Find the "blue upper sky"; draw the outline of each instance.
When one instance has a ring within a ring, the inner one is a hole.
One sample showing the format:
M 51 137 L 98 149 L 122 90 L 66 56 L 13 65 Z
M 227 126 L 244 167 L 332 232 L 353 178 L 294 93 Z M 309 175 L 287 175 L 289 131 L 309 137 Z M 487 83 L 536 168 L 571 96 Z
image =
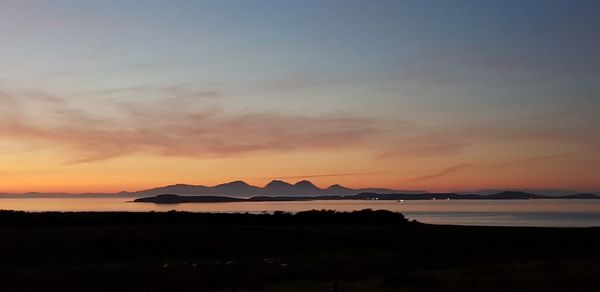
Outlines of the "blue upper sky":
M 425 91 L 443 90 L 461 102 L 496 98 L 535 103 L 552 94 L 557 105 L 570 98 L 597 99 L 592 96 L 598 90 L 597 79 L 600 69 L 600 39 L 598 35 L 600 3 L 592 1 L 80 1 L 9 1 L 1 11 L 0 29 L 6 45 L 1 48 L 3 71 L 11 74 L 3 77 L 15 83 L 42 83 L 56 91 L 100 90 L 136 86 L 185 84 L 210 90 L 254 92 L 254 87 L 291 86 L 303 89 L 325 83 L 344 88 L 357 87 L 325 98 L 332 106 L 341 101 L 364 104 L 354 99 L 385 98 L 391 90 L 419 91 L 424 99 L 431 98 Z M 381 88 L 383 92 L 372 92 L 371 88 Z

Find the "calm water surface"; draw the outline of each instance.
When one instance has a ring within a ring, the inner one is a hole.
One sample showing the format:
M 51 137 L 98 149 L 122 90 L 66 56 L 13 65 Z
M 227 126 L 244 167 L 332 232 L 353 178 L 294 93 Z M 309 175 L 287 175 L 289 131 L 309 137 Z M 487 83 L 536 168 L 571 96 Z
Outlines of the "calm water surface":
M 440 200 L 406 201 L 402 203 L 395 201 L 374 201 L 352 200 L 296 202 L 252 202 L 230 203 L 192 203 L 169 205 L 158 205 L 150 203 L 133 203 L 127 198 L 1 198 L 0 203 L 0 209 L 9 210 L 38 211 L 168 211 L 173 210 L 203 212 L 250 212 L 254 213 L 280 211 L 294 212 L 315 209 L 331 209 L 341 211 L 349 211 L 365 209 L 382 209 L 401 212 L 411 219 L 415 219 L 421 222 L 436 224 L 507 226 L 536 226 L 577 227 L 600 226 L 600 200 L 461 200 Z

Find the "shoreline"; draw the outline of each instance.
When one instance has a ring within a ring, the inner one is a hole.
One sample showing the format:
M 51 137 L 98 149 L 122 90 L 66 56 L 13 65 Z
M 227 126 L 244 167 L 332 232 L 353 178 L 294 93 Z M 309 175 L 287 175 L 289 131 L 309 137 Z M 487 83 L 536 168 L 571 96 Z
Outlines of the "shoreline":
M 440 194 L 431 193 L 423 194 L 387 194 L 365 193 L 354 195 L 308 196 L 257 196 L 246 198 L 240 198 L 225 196 L 185 196 L 174 194 L 164 194 L 148 197 L 136 198 L 132 202 L 141 203 L 170 204 L 197 203 L 221 203 L 244 202 L 290 202 L 315 201 L 322 200 L 326 201 L 347 200 L 368 200 L 395 201 L 400 202 L 416 200 L 561 200 L 593 200 L 600 199 L 600 196 L 593 194 L 583 194 L 559 196 L 549 196 L 539 195 L 517 192 L 505 192 L 492 195 L 444 193 Z

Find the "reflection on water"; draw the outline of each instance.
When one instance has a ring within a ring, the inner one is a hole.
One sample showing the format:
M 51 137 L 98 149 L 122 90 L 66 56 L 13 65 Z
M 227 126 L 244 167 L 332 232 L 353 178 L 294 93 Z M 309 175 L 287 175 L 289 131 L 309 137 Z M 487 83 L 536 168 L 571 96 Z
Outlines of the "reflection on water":
M 280 211 L 295 212 L 314 209 L 331 209 L 341 211 L 350 211 L 364 209 L 383 209 L 401 212 L 411 219 L 415 219 L 424 223 L 441 224 L 510 226 L 552 226 L 561 227 L 574 226 L 578 227 L 595 226 L 600 226 L 600 200 L 458 200 L 406 201 L 402 203 L 394 201 L 373 201 L 351 200 L 294 202 L 258 202 L 224 203 L 195 203 L 168 205 L 158 205 L 150 203 L 133 203 L 124 198 L 33 198 L 11 199 L 0 199 L 0 209 L 9 210 L 40 211 L 166 211 L 173 210 L 203 212 L 250 212 L 254 213 Z

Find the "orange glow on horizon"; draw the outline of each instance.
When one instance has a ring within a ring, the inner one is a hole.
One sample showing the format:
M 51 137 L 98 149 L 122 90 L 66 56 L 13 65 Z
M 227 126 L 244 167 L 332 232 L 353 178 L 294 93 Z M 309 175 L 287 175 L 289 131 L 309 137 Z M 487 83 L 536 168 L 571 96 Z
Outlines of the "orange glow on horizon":
M 427 163 L 417 159 L 400 163 L 379 160 L 354 152 L 339 153 L 309 153 L 215 159 L 208 160 L 170 157 L 141 156 L 123 158 L 99 162 L 66 165 L 56 161 L 47 161 L 41 165 L 21 163 L 19 169 L 3 177 L 2 193 L 42 192 L 75 193 L 110 193 L 124 191 L 135 191 L 179 183 L 211 186 L 237 180 L 242 180 L 252 185 L 261 187 L 275 179 L 293 183 L 307 179 L 322 188 L 337 184 L 353 188 L 379 187 L 406 190 L 422 190 L 438 192 L 465 191 L 469 190 L 522 188 L 533 189 L 565 189 L 583 191 L 594 191 L 598 189 L 597 180 L 593 175 L 594 164 L 570 164 L 566 162 L 536 163 L 501 167 L 473 166 L 458 168 L 453 172 L 444 171 L 453 168 L 452 162 L 432 159 Z M 589 168 L 589 175 L 582 175 L 574 169 Z M 423 177 L 427 179 L 413 181 Z M 290 176 L 295 178 L 278 178 Z M 377 169 L 371 172 L 365 170 Z M 320 172 L 314 171 L 321 168 Z

